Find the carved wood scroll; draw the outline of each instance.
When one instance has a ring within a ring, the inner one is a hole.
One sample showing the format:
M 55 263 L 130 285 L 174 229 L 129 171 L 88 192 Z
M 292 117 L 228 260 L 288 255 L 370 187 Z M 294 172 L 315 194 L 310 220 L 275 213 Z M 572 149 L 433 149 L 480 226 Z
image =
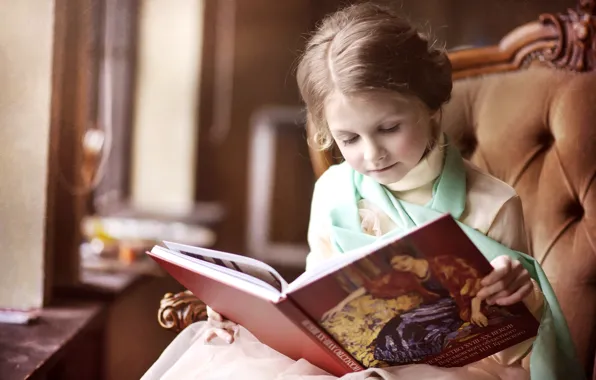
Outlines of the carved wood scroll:
M 450 52 L 449 56 L 453 66 L 453 75 L 454 79 L 469 77 L 477 75 L 515 70 L 529 65 L 535 62 L 539 62 L 553 68 L 582 72 L 594 70 L 596 66 L 596 0 L 579 0 L 576 9 L 568 9 L 567 13 L 549 14 L 542 14 L 537 21 L 525 24 L 515 29 L 503 38 L 498 45 Z
M 544 14 L 540 16 L 540 21 L 545 25 L 553 25 L 557 30 L 559 37 L 555 48 L 535 53 L 535 58 L 545 62 L 556 68 L 568 69 L 580 72 L 594 70 L 596 61 L 596 42 L 595 31 L 596 29 L 595 0 L 581 0 L 576 10 L 569 9 L 567 14 L 560 14 L 556 15 L 548 14 Z
M 167 293 L 161 301 L 158 313 L 158 323 L 164 328 L 175 332 L 179 332 L 194 322 L 207 319 L 206 306 L 203 302 L 198 299 L 189 291 L 185 291 L 177 294 Z

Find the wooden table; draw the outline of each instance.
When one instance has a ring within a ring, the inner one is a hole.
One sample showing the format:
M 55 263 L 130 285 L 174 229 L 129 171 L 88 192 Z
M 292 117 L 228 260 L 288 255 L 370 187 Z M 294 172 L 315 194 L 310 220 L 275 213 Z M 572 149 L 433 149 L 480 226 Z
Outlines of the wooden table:
M 102 331 L 105 307 L 104 303 L 98 302 L 79 302 L 74 301 L 60 303 L 54 306 L 44 308 L 38 320 L 29 325 L 22 325 L 0 324 L 0 379 L 6 380 L 47 378 L 74 379 L 99 379 L 101 375 Z

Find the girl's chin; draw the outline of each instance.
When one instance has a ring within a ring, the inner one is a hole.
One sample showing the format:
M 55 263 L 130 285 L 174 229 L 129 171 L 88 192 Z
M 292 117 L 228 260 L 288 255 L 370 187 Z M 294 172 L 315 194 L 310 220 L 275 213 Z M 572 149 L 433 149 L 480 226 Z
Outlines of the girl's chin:
M 393 183 L 397 182 L 404 178 L 405 174 L 398 170 L 390 170 L 386 172 L 377 172 L 367 173 L 366 175 L 372 178 L 376 181 L 383 185 L 389 185 Z

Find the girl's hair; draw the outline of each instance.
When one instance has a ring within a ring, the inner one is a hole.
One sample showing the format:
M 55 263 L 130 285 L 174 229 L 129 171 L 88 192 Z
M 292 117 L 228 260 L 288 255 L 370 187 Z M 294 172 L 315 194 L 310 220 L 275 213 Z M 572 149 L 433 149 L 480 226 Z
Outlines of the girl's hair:
M 444 50 L 435 48 L 429 40 L 389 8 L 373 3 L 361 3 L 348 6 L 324 19 L 308 42 L 297 68 L 297 79 L 299 88 L 306 105 L 308 121 L 313 124 L 315 132 L 312 143 L 321 149 L 327 149 L 332 146 L 333 140 L 324 117 L 324 104 L 328 96 L 336 91 L 345 95 L 368 91 L 388 91 L 418 97 L 430 110 L 437 111 L 449 100 L 452 88 L 451 64 Z

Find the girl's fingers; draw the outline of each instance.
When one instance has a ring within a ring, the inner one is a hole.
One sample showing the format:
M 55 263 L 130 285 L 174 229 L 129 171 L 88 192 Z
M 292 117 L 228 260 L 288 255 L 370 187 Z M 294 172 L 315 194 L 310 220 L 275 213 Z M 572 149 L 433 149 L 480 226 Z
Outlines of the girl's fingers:
M 511 305 L 521 301 L 532 292 L 533 284 L 529 282 L 520 287 L 516 292 L 509 296 L 501 298 L 496 301 L 497 304 L 503 306 Z
M 481 281 L 481 286 L 487 286 L 495 283 L 502 279 L 510 272 L 511 268 L 511 259 L 507 256 L 500 256 L 490 262 L 494 269 L 494 270 Z
M 521 287 L 526 283 L 531 282 L 531 278 L 528 272 L 525 269 L 520 271 L 520 272 L 515 280 L 511 282 L 509 286 L 505 289 L 487 298 L 486 301 L 489 304 L 493 304 L 499 299 L 507 297 L 514 293 Z
M 507 289 L 515 279 L 513 276 L 506 276 L 496 282 L 491 284 L 492 285 L 484 286 L 477 294 L 477 296 L 482 299 L 485 299 L 494 295 Z

